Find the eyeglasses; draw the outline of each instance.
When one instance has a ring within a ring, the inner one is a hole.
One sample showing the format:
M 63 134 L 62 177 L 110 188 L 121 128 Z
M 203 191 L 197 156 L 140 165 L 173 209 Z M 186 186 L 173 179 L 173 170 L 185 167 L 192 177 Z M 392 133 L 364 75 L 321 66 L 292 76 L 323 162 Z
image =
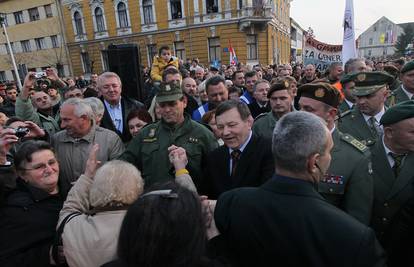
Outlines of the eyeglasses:
M 51 159 L 46 163 L 42 163 L 36 164 L 30 168 L 22 168 L 22 170 L 31 171 L 43 171 L 47 169 L 47 166 L 50 166 L 52 168 L 57 166 L 58 162 L 56 159 Z
M 172 199 L 176 199 L 178 198 L 178 194 L 176 193 L 172 193 L 172 190 L 170 189 L 166 189 L 168 190 L 158 190 L 149 192 L 141 196 L 140 198 L 142 198 L 150 196 L 159 196 L 163 198 Z

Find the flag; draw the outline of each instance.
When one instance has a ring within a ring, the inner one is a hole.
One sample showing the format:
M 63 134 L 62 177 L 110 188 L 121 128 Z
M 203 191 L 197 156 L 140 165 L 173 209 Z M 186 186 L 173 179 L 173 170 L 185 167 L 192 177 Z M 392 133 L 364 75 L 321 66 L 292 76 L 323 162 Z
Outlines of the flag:
M 343 26 L 344 32 L 343 37 L 342 58 L 343 66 L 349 59 L 353 58 L 356 58 L 357 56 L 355 37 L 354 24 L 354 19 L 353 0 L 346 0 L 346 4 L 344 16 Z
M 238 63 L 238 61 L 235 51 L 232 46 L 230 40 L 229 41 L 229 45 L 230 59 L 230 63 L 228 64 L 233 65 L 237 65 Z

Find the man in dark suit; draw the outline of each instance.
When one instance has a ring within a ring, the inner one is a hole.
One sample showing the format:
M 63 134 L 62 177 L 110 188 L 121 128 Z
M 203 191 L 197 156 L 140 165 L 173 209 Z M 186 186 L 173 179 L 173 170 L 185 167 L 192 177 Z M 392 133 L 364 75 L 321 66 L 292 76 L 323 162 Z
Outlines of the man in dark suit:
M 380 121 L 384 127 L 384 134 L 382 140 L 377 142 L 371 150 L 372 154 L 373 173 L 375 190 L 373 212 L 371 224 L 372 228 L 376 231 L 378 238 L 386 245 L 383 238 L 386 234 L 397 213 L 404 204 L 410 199 L 414 197 L 414 135 L 413 131 L 414 127 L 414 101 L 411 100 L 400 103 L 387 110 Z
M 270 147 L 271 141 L 253 134 L 251 128 L 252 128 L 253 120 L 247 105 L 240 101 L 230 100 L 219 105 L 216 110 L 216 123 L 222 139 L 225 145 L 211 151 L 207 157 L 206 169 L 201 191 L 200 193 L 205 194 L 211 199 L 215 199 L 222 193 L 231 189 L 244 186 L 259 186 L 272 176 L 274 166 Z
M 314 114 L 300 111 L 287 114 L 278 121 L 275 128 L 272 147 L 275 163 L 276 174 L 267 182 L 259 188 L 240 188 L 224 193 L 217 201 L 214 213 L 215 223 L 221 236 L 217 238 L 223 240 L 230 260 L 237 266 L 355 266 L 384 266 L 384 253 L 371 229 L 330 204 L 319 194 L 315 188 L 328 168 L 331 160 L 330 151 L 333 146 L 331 134 L 323 121 Z
M 253 98 L 256 100 L 247 105 L 249 106 L 250 111 L 252 116 L 255 120 L 258 115 L 269 112 L 271 108 L 268 97 L 268 92 L 270 88 L 270 84 L 267 80 L 261 79 L 257 81 L 256 81 L 253 87 Z
M 124 143 L 129 141 L 131 137 L 126 119 L 131 110 L 144 108 L 144 105 L 139 101 L 123 96 L 121 98 L 122 87 L 122 83 L 119 76 L 115 73 L 111 72 L 105 72 L 98 77 L 97 84 L 98 89 L 102 95 L 101 99 L 104 103 L 105 109 L 103 117 L 101 121 L 101 127 L 114 131 L 118 134 Z

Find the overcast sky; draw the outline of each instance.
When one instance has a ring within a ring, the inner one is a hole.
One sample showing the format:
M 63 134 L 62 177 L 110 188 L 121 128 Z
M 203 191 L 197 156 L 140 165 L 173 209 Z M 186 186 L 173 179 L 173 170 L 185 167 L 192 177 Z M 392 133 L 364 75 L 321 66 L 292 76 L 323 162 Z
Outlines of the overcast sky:
M 316 38 L 320 41 L 332 44 L 342 44 L 343 33 L 342 32 L 342 24 L 345 6 L 345 0 L 292 0 L 291 5 L 290 15 L 305 30 L 312 26 Z M 414 0 L 353 0 L 354 4 L 355 20 L 356 38 L 370 26 L 383 16 L 396 23 L 414 22 Z

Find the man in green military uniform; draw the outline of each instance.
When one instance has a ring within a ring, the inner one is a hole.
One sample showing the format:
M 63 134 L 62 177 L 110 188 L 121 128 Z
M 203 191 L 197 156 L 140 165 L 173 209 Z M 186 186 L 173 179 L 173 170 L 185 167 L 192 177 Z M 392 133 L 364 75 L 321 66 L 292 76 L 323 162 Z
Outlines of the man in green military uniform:
M 326 121 L 328 129 L 331 131 L 334 145 L 331 154 L 332 159 L 329 169 L 319 183 L 318 187 L 318 191 L 332 204 L 343 210 L 366 225 L 370 222 L 374 190 L 369 158 L 369 149 L 350 135 L 341 133 L 335 126 L 335 119 L 338 111 L 338 107 L 340 100 L 340 95 L 337 89 L 328 83 L 317 83 L 302 85 L 298 91 L 299 107 L 303 110 L 314 114 Z
M 385 111 L 385 104 L 384 104 L 388 94 L 388 84 L 392 83 L 393 77 L 383 72 L 360 72 L 351 75 L 350 79 L 354 81 L 355 85 L 353 90 L 353 94 L 356 98 L 356 105 L 353 109 L 341 114 L 341 119 L 339 120 L 338 127 L 342 132 L 349 134 L 368 145 L 373 145 L 382 133 L 382 128 L 379 123 L 380 120 Z
M 253 125 L 252 129 L 254 133 L 258 135 L 266 138 L 271 139 L 272 137 L 273 130 L 277 121 L 284 115 L 292 111 L 293 109 L 292 102 L 294 97 L 293 93 L 290 89 L 290 84 L 286 80 L 281 82 L 273 84 L 270 88 L 267 96 L 271 107 L 271 111 L 267 113 L 262 114 L 257 117 Z
M 140 170 L 145 181 L 146 187 L 158 182 L 162 182 L 174 179 L 173 167 L 170 162 L 168 156 L 169 153 L 168 148 L 173 145 L 184 148 L 186 151 L 189 162 L 187 168 L 196 186 L 202 178 L 202 165 L 207 153 L 215 149 L 218 145 L 213 133 L 204 126 L 192 120 L 188 115 L 184 114 L 184 109 L 187 103 L 187 99 L 183 94 L 179 85 L 172 83 L 170 84 L 162 84 L 156 97 L 156 101 L 159 102 L 162 119 L 158 122 L 148 125 L 140 131 L 139 135 L 135 137 L 120 158 L 133 164 Z
M 411 62 L 406 63 L 401 70 L 400 75 L 401 85 L 395 90 L 392 93 L 388 100 L 387 105 L 392 106 L 403 101 L 410 100 L 414 100 L 413 93 L 414 95 L 414 61 L 409 61 Z
M 349 74 L 347 74 L 342 77 L 340 81 L 342 86 L 342 90 L 344 95 L 344 98 L 342 102 L 339 106 L 339 110 L 341 114 L 353 108 L 355 104 L 355 97 L 352 93 L 355 83 L 349 78 L 353 77 Z
M 376 143 L 371 149 L 372 155 L 372 162 L 375 190 L 373 212 L 371 226 L 376 231 L 378 239 L 384 243 L 384 247 L 386 247 L 384 236 L 389 229 L 390 224 L 401 207 L 405 203 L 414 196 L 414 101 L 409 100 L 400 103 L 387 110 L 380 121 L 384 128 L 384 133 L 382 141 Z

